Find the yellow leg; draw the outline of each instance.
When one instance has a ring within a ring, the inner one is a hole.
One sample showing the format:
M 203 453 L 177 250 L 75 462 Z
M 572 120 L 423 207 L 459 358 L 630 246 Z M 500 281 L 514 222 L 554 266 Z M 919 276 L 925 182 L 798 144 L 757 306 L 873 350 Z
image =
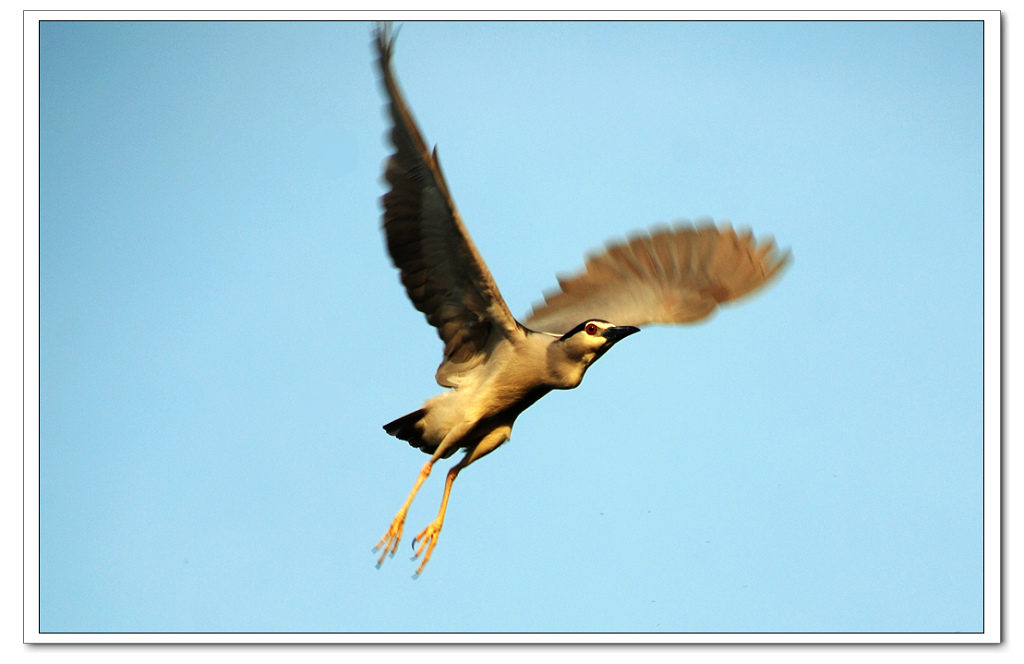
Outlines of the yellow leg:
M 407 512 L 413 500 L 421 486 L 430 473 L 433 464 L 433 460 L 427 462 L 421 470 L 416 482 L 406 501 L 396 515 L 384 537 L 374 548 L 374 552 L 382 548 L 383 550 L 377 564 L 378 569 L 388 555 L 393 556 L 397 549 L 402 533 Z M 447 489 L 445 495 L 447 498 Z
M 441 504 L 437 518 L 413 539 L 412 546 L 416 547 L 417 542 L 422 542 L 412 559 L 414 560 L 426 551 L 424 558 L 415 573 L 414 578 L 420 574 L 429 560 L 433 550 L 436 546 L 439 534 L 441 530 L 450 493 L 453 483 L 459 472 L 467 464 L 468 454 L 464 459 L 451 468 L 447 475 L 446 482 Z

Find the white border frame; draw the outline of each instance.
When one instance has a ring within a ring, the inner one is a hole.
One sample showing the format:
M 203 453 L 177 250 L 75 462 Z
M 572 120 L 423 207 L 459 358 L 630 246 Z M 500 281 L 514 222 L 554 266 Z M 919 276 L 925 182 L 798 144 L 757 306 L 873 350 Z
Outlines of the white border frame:
M 243 643 L 539 643 L 725 643 L 748 644 L 835 643 L 851 644 L 932 643 L 1000 643 L 1002 619 L 1001 444 L 1002 425 L 1001 284 L 1001 156 L 1002 53 L 1000 11 L 716 11 L 573 12 L 447 11 L 26 11 L 23 15 L 24 111 L 23 195 L 24 261 L 24 405 L 23 638 L 26 643 L 162 643 L 174 644 Z M 288 633 L 43 633 L 39 632 L 39 474 L 39 260 L 38 33 L 40 20 L 130 20 L 134 19 L 157 20 L 506 20 L 824 20 L 979 20 L 984 21 L 984 288 L 984 612 L 982 634 L 888 633 L 723 633 L 701 634 L 583 633 L 335 633 L 328 634 Z

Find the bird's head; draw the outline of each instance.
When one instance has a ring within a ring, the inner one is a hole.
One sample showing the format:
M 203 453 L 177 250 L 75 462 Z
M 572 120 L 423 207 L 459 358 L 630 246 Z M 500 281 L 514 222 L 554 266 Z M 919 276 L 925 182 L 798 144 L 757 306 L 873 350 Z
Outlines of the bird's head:
M 567 357 L 572 360 L 588 365 L 597 359 L 620 340 L 640 330 L 632 326 L 616 326 L 606 320 L 592 319 L 581 323 L 571 330 L 560 337 L 557 343 L 562 346 Z

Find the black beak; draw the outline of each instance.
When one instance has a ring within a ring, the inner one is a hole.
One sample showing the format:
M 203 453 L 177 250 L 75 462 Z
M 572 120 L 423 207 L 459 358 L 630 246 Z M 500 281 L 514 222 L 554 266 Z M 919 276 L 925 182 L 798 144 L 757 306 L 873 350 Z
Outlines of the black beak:
M 630 335 L 640 331 L 640 328 L 632 326 L 617 326 L 605 330 L 603 335 L 609 342 L 614 343 Z

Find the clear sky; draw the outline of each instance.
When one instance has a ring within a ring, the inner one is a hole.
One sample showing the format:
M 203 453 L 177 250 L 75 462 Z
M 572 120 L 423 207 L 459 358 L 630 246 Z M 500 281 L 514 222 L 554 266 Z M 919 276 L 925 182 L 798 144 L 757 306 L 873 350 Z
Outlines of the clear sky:
M 384 248 L 379 224 L 385 124 L 367 23 L 43 23 L 40 35 L 40 599 L 42 631 L 563 632 L 973 632 L 982 626 L 982 24 L 866 21 L 853 23 L 404 23 L 394 67 L 428 142 L 439 144 L 442 164 L 463 218 L 514 312 L 519 315 L 603 241 L 660 222 L 711 217 L 774 236 L 796 261 L 771 289 L 696 326 L 646 329 L 600 359 L 577 390 L 548 395 L 518 419 L 511 442 L 459 475 L 438 546 L 423 576 L 413 582 L 410 541 L 436 515 L 446 463 L 428 480 L 410 512 L 400 553 L 377 570 L 371 549 L 383 534 L 427 457 L 380 429 L 440 390 L 433 380 L 442 344 L 408 301 Z

